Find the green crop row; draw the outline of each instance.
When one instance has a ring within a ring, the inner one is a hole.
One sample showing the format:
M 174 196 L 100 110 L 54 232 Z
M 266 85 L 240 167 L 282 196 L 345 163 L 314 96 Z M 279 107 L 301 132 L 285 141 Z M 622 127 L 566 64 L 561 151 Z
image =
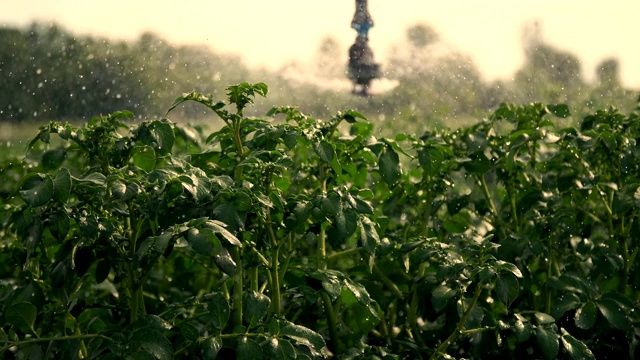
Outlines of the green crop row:
M 7 359 L 295 359 L 581 358 L 637 358 L 640 338 L 640 263 L 637 259 L 640 246 L 640 113 L 621 114 L 611 108 L 585 117 L 578 127 L 556 128 L 555 119 L 571 116 L 566 105 L 501 105 L 489 118 L 456 131 L 438 130 L 418 137 L 400 133 L 394 138 L 375 138 L 373 126 L 356 111 L 343 111 L 327 121 L 312 119 L 293 107 L 277 107 L 260 119 L 242 114 L 256 96 L 267 96 L 267 85 L 244 83 L 230 87 L 223 102 L 210 95 L 188 93 L 178 98 L 168 111 L 194 101 L 216 113 L 226 125 L 209 135 L 199 128 L 177 125 L 166 119 L 132 122 L 133 114 L 124 111 L 91 119 L 82 127 L 55 121 L 40 128 L 23 159 L 5 159 L 1 172 L 0 355 Z

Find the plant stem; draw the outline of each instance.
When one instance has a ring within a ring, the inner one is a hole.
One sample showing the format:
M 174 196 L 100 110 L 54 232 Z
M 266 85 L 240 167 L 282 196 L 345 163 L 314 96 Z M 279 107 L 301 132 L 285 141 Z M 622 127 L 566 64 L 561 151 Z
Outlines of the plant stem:
M 233 305 L 232 319 L 234 327 L 242 326 L 243 316 L 243 276 L 244 276 L 242 260 L 240 249 L 236 246 L 231 249 L 232 258 L 237 265 L 235 274 L 233 276 L 233 282 L 234 282 L 232 298 L 233 300 Z
M 324 222 L 321 227 L 318 239 L 318 247 L 317 264 L 317 268 L 321 270 L 327 270 L 327 265 L 326 242 L 326 227 Z
M 462 334 L 465 329 L 464 327 L 482 291 L 482 288 L 481 284 L 478 284 L 470 304 L 468 306 L 452 334 L 436 349 L 430 358 L 432 360 L 437 359 L 446 353 L 446 349 Z
M 396 298 L 400 299 L 404 299 L 403 293 L 400 290 L 379 268 L 376 264 L 373 268 L 373 273 L 381 279 L 379 280 L 388 287 L 390 291 L 394 294 Z
M 82 334 L 80 335 L 73 335 L 54 337 L 45 337 L 35 338 L 18 341 L 0 341 L 5 344 L 7 344 L 0 349 L 0 353 L 1 353 L 12 347 L 17 346 L 42 342 L 57 341 L 81 340 L 97 338 L 101 338 L 105 340 L 112 341 L 111 338 L 104 335 L 98 334 Z
M 327 257 L 327 262 L 331 262 L 336 260 L 341 257 L 348 256 L 359 253 L 359 252 L 364 251 L 364 248 L 360 247 L 355 247 L 350 249 L 349 249 L 338 252 L 331 255 Z
M 328 328 L 329 328 L 330 341 L 328 345 L 329 349 L 335 354 L 339 351 L 339 339 L 337 333 L 336 320 L 335 315 L 331 301 L 329 295 L 323 290 L 321 290 L 321 297 L 324 306 L 327 319 Z

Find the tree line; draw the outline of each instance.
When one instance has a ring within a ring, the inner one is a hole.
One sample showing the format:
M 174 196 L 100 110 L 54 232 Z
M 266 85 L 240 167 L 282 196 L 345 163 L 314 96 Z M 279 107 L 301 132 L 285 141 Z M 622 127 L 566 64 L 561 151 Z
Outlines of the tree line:
M 618 59 L 606 59 L 597 67 L 595 84 L 583 80 L 581 65 L 577 56 L 546 43 L 538 26 L 528 27 L 523 37 L 524 64 L 510 81 L 485 81 L 469 57 L 462 53 L 445 49 L 436 31 L 427 25 L 419 24 L 407 28 L 406 37 L 383 62 L 385 77 L 396 84 L 393 89 L 371 98 L 354 98 L 348 90 L 338 91 L 318 86 L 311 81 L 291 81 L 284 66 L 279 70 L 249 69 L 238 56 L 219 53 L 207 46 L 171 44 L 153 33 L 144 33 L 133 41 L 115 40 L 90 36 L 77 36 L 57 25 L 34 23 L 24 28 L 0 28 L 0 121 L 81 119 L 125 109 L 132 111 L 140 118 L 161 117 L 176 97 L 191 90 L 224 96 L 224 90 L 228 85 L 246 81 L 263 81 L 272 85 L 271 102 L 256 103 L 255 113 L 263 114 L 274 104 L 295 103 L 312 116 L 325 117 L 345 108 L 355 108 L 373 120 L 384 119 L 392 127 L 410 124 L 419 132 L 434 124 L 449 127 L 461 119 L 474 119 L 494 109 L 503 101 L 519 103 L 541 102 L 550 103 L 567 103 L 575 110 L 587 112 L 610 104 L 626 111 L 635 107 L 636 92 L 624 88 L 620 82 Z M 314 80 L 344 80 L 346 67 L 345 51 L 334 39 L 328 38 L 319 45 Z M 197 107 L 184 106 L 172 116 L 191 119 L 199 119 L 209 116 Z

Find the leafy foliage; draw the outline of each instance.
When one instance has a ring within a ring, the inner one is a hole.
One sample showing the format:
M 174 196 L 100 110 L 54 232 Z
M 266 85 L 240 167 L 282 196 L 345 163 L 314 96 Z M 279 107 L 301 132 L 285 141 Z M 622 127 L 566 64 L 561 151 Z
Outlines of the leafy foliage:
M 42 127 L 28 146 L 32 166 L 1 172 L 14 190 L 3 202 L 0 352 L 7 358 L 153 358 L 157 359 L 274 358 L 467 358 L 505 357 L 590 359 L 610 357 L 631 358 L 637 355 L 640 270 L 637 265 L 640 186 L 638 112 L 623 115 L 612 109 L 588 115 L 578 128 L 557 128 L 555 119 L 572 116 L 567 105 L 501 105 L 489 119 L 454 131 L 430 131 L 419 137 L 400 133 L 394 138 L 375 138 L 372 125 L 357 111 L 343 111 L 326 121 L 313 119 L 292 107 L 276 107 L 263 118 L 245 117 L 244 110 L 269 90 L 265 84 L 242 83 L 228 88 L 226 100 L 194 92 L 182 95 L 169 107 L 172 112 L 192 100 L 214 111 L 226 125 L 205 137 L 164 119 L 131 123 L 132 113 L 124 111 L 91 119 L 82 127 L 56 121 Z

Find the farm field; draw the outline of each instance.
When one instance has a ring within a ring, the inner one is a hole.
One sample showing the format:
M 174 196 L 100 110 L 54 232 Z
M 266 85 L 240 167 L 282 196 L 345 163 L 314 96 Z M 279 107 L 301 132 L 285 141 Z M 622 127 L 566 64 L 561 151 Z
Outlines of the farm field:
M 433 129 L 417 135 L 400 133 L 381 136 L 361 112 L 346 109 L 326 119 L 313 119 L 295 106 L 275 107 L 262 116 L 246 116 L 256 101 L 269 95 L 266 83 L 242 83 L 228 87 L 224 96 L 187 92 L 168 105 L 166 118 L 139 120 L 126 109 L 76 124 L 49 122 L 14 133 L 29 140 L 2 139 L 0 218 L 0 356 L 6 359 L 318 359 L 475 359 L 486 358 L 635 359 L 640 353 L 640 261 L 640 106 L 624 114 L 613 108 L 596 109 L 572 120 L 574 110 L 563 104 L 500 104 L 491 115 L 456 129 Z M 199 106 L 221 119 L 223 127 L 213 129 L 177 124 L 169 119 L 186 104 Z

